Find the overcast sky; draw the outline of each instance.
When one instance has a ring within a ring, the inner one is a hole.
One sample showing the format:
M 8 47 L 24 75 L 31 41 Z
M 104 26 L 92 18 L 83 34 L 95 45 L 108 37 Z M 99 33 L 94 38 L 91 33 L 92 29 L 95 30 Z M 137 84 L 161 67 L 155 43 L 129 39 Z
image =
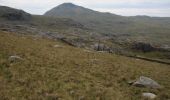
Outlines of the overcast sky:
M 3 5 L 12 7 L 25 10 L 26 11 L 32 14 L 43 14 L 48 10 L 65 2 L 69 2 L 95 10 L 105 12 L 109 12 L 121 15 L 128 16 L 142 15 L 157 16 L 166 17 L 170 17 L 170 0 L 0 0 L 0 5 Z

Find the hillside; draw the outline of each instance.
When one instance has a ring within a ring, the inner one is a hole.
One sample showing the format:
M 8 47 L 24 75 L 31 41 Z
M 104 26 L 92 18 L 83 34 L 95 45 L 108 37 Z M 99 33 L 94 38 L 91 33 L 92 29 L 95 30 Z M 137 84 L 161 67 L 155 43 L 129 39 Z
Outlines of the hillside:
M 19 12 L 20 17 L 14 20 L 8 19 L 8 17 L 0 17 L 0 30 L 7 32 L 12 32 L 16 33 L 23 34 L 35 35 L 35 37 L 41 37 L 41 36 L 52 39 L 62 41 L 70 45 L 77 47 L 93 49 L 99 51 L 104 51 L 112 53 L 120 54 L 128 56 L 142 56 L 155 59 L 166 61 L 170 62 L 170 37 L 169 33 L 167 29 L 169 30 L 168 18 L 153 18 L 145 16 L 125 17 L 106 13 L 102 13 L 71 4 L 66 3 L 60 6 L 53 9 L 53 10 L 60 9 L 61 17 L 44 16 L 38 15 L 31 15 L 20 10 L 12 8 L 2 6 L 0 12 L 2 14 L 8 14 L 9 12 L 13 12 L 13 14 L 9 14 L 11 18 L 16 18 L 16 14 Z M 117 22 L 126 20 L 131 22 L 121 23 L 122 25 L 127 27 L 128 31 L 124 26 L 124 28 L 113 22 L 109 26 L 110 21 L 105 20 L 119 21 Z M 82 20 L 77 20 L 73 18 L 64 18 L 65 14 L 71 15 L 69 13 L 75 12 L 70 16 L 80 17 Z M 89 24 L 90 19 L 91 20 L 99 21 L 102 25 L 97 23 Z M 22 20 L 22 16 L 24 18 L 25 14 L 29 16 L 29 20 Z M 88 16 L 88 18 L 79 16 L 84 14 Z M 135 32 L 134 33 L 128 32 L 133 28 Z M 103 20 L 97 20 L 103 17 Z M 117 30 L 125 31 L 123 33 Z M 134 25 L 130 25 L 132 21 Z M 106 27 L 109 29 L 101 29 Z M 64 12 L 63 9 L 67 9 Z M 109 25 L 103 25 L 107 23 Z M 79 10 L 74 11 L 78 8 Z M 152 25 L 152 23 L 156 23 Z M 143 28 L 139 30 L 139 28 Z M 95 24 L 96 28 L 94 26 Z M 114 25 L 114 27 L 111 26 Z M 89 16 L 94 16 L 92 17 Z M 106 32 L 109 31 L 111 32 Z
M 34 100 L 40 99 L 43 100 L 59 99 L 62 100 L 107 100 L 146 100 L 141 97 L 141 93 L 146 92 L 153 92 L 158 96 L 156 100 L 166 100 L 170 99 L 170 73 L 169 65 L 160 64 L 137 59 L 134 59 L 117 55 L 105 53 L 95 52 L 69 46 L 66 44 L 59 41 L 50 40 L 46 38 L 34 37 L 26 35 L 19 35 L 14 33 L 0 32 L 0 85 L 0 96 L 2 100 L 10 99 L 17 100 L 21 99 Z M 149 77 L 155 80 L 165 88 L 159 90 L 139 87 L 130 86 L 128 83 L 129 80 L 133 80 L 138 78 L 143 75 Z M 13 62 L 8 61 L 10 56 L 17 56 L 21 57 L 21 60 L 17 60 Z
M 27 13 L 24 11 L 12 8 L 4 6 L 0 6 L 0 17 L 4 19 L 14 21 L 18 20 L 21 21 L 26 20 L 30 20 L 31 19 L 31 15 Z

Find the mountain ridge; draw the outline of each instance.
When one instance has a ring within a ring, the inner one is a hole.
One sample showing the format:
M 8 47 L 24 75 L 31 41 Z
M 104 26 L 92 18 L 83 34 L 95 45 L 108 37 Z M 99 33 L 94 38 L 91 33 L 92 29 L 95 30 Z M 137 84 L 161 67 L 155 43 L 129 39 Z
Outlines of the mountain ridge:
M 32 15 L 22 10 L 9 7 L 5 6 L 0 6 L 0 17 L 1 17 L 8 20 L 14 20 L 12 21 L 17 20 L 30 20 Z

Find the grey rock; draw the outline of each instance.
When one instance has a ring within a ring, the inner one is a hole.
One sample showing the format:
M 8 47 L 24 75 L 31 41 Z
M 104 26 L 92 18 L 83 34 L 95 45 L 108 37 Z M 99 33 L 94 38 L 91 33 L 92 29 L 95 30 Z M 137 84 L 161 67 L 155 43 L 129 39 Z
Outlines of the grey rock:
M 95 49 L 93 50 L 100 51 L 104 51 L 105 45 L 104 44 L 100 44 L 96 43 L 97 44 L 94 44 L 93 48 Z
M 85 96 L 81 96 L 80 95 L 79 100 L 85 100 Z
M 91 53 L 93 52 L 90 50 L 86 50 L 85 48 L 84 52 Z
M 138 79 L 138 80 L 133 83 L 132 85 L 139 87 L 145 87 L 156 88 L 159 89 L 157 88 L 162 88 L 162 86 L 161 86 L 155 81 L 150 78 L 142 76 Z
M 97 51 L 102 51 L 111 52 L 112 51 L 107 45 L 99 43 L 96 43 L 90 47 Z
M 152 93 L 142 93 L 142 97 L 149 99 L 155 99 L 156 97 L 156 95 Z
M 19 56 L 11 56 L 7 59 L 11 62 L 15 62 L 23 59 Z
M 53 94 L 45 93 L 45 96 L 48 97 L 49 97 L 53 100 L 59 100 L 61 98 L 57 95 L 59 94 Z
M 130 80 L 132 81 L 128 81 L 128 84 L 131 85 L 136 81 L 134 80 Z
M 72 90 L 70 92 L 71 95 L 75 94 L 75 92 L 76 91 Z
M 64 46 L 58 45 L 54 45 L 54 48 L 62 48 Z

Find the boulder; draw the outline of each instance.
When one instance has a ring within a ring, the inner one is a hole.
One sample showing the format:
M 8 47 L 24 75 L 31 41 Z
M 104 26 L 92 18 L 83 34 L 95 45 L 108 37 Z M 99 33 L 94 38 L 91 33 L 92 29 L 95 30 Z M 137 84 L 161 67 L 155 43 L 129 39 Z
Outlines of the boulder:
M 155 99 L 156 97 L 156 95 L 152 93 L 142 93 L 142 97 L 149 99 Z
M 158 83 L 150 78 L 142 76 L 136 81 L 134 81 L 132 85 L 135 86 L 140 87 L 144 87 L 157 88 L 157 89 L 162 88 Z

